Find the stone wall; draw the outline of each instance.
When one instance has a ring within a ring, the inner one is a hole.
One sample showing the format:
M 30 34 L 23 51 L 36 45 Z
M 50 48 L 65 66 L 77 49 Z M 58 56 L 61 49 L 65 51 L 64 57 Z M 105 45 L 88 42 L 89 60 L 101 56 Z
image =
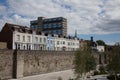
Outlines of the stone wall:
M 71 69 L 73 68 L 73 64 L 74 54 L 76 52 L 72 52 L 56 51 L 25 51 L 19 50 L 21 51 L 17 50 L 7 50 L 3 49 L 5 50 L 0 50 L 0 80 L 2 79 L 15 78 L 20 78 L 26 76 L 34 75 L 39 74 L 52 72 L 64 70 Z M 99 55 L 101 54 L 97 53 L 93 53 L 93 54 L 96 59 L 97 64 L 99 64 L 99 59 L 101 60 L 101 64 L 102 64 L 104 60 L 104 56 L 101 55 L 101 58 Z
M 0 50 L 0 80 L 3 79 L 4 79 L 12 78 L 12 74 L 13 70 L 12 72 L 13 68 L 13 51 L 11 50 Z
M 40 52 L 42 51 L 26 51 L 24 55 L 24 71 L 23 69 L 24 73 L 24 76 L 32 75 L 37 74 L 52 72 L 56 71 L 65 70 L 73 68 L 72 61 L 73 63 L 73 56 L 74 58 L 73 54 L 74 55 L 73 53 L 75 52 L 59 52 L 49 51 L 51 52 L 45 51 Z M 24 54 L 24 51 L 23 52 Z
M 13 78 L 18 78 L 22 77 L 27 76 L 45 73 L 58 71 L 65 70 L 73 68 L 72 61 L 73 63 L 74 52 L 67 52 L 57 51 L 59 52 L 53 51 L 24 51 L 20 50 L 22 51 L 11 50 L 7 50 L 3 49 L 5 50 L 0 50 L 0 80 Z

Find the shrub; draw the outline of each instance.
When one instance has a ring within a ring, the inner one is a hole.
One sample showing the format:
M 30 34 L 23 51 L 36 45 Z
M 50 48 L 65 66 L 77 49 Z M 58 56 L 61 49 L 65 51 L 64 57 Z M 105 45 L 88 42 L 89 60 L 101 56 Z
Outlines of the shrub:
M 99 73 L 96 69 L 94 72 L 94 75 L 99 75 Z

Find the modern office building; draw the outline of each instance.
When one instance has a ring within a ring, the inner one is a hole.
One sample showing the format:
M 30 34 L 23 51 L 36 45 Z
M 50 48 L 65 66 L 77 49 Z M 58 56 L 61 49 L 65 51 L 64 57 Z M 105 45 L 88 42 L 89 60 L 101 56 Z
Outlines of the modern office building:
M 38 17 L 38 19 L 36 20 L 30 21 L 30 27 L 33 29 L 44 32 L 45 33 L 51 34 L 55 34 L 63 36 L 67 36 L 67 19 L 66 19 L 62 17 L 50 18 Z

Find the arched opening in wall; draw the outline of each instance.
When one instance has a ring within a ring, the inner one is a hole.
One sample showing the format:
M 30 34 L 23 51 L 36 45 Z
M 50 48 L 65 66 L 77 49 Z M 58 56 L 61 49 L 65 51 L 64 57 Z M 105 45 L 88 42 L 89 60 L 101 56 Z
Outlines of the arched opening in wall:
M 27 50 L 29 50 L 29 44 L 27 44 Z
M 40 50 L 42 50 L 42 47 L 40 47 Z
M 62 47 L 64 48 L 61 50 L 66 51 L 66 47 Z
M 16 49 L 20 49 L 20 44 L 18 44 L 18 48 Z
M 28 49 L 31 50 L 31 47 L 30 44 Z
M 25 49 L 25 44 L 24 46 L 24 51 Z

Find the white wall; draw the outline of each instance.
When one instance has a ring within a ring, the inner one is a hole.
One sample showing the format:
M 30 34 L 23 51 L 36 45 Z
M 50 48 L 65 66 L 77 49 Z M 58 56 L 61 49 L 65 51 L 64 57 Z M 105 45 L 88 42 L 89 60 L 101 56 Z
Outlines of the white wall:
M 105 51 L 105 47 L 103 46 L 97 46 L 98 53 L 99 52 L 104 52 Z
M 41 46 L 42 48 L 42 49 L 46 50 L 46 47 L 47 37 L 43 35 L 37 35 L 33 33 L 33 34 L 26 33 L 22 33 L 15 31 L 13 33 L 13 49 L 15 49 L 17 48 L 15 47 L 17 42 L 17 45 L 20 45 L 20 49 L 23 50 L 25 49 L 26 51 L 28 49 L 27 46 L 30 46 L 30 49 L 33 50 L 40 50 Z M 18 40 L 18 34 L 20 36 L 20 40 Z M 25 41 L 23 41 L 23 35 L 25 37 Z M 36 43 L 36 39 L 37 37 L 38 41 Z M 30 37 L 30 41 L 27 39 L 29 39 L 28 36 Z M 40 39 L 41 37 L 41 41 L 40 43 Z M 45 38 L 46 41 L 44 41 Z
M 16 30 L 13 34 L 13 49 L 16 49 L 15 45 L 16 46 L 17 43 L 17 49 L 19 46 L 19 49 L 24 50 L 30 50 L 28 49 L 33 50 L 47 50 L 47 39 L 48 41 L 47 36 L 43 35 L 45 34 L 40 35 L 36 35 L 36 34 L 34 31 L 33 34 L 25 33 L 21 33 L 17 31 Z M 78 49 L 79 47 L 79 40 L 75 39 L 70 39 L 59 37 L 55 37 L 54 41 L 55 45 L 54 46 L 55 50 L 61 51 L 65 50 L 66 51 L 74 51 Z M 20 40 L 18 40 L 18 34 L 20 36 Z M 23 35 L 25 37 L 25 41 L 23 41 Z M 28 35 L 30 38 L 30 42 L 28 39 Z M 58 43 L 59 41 L 59 45 Z M 69 42 L 69 46 L 68 44 Z

